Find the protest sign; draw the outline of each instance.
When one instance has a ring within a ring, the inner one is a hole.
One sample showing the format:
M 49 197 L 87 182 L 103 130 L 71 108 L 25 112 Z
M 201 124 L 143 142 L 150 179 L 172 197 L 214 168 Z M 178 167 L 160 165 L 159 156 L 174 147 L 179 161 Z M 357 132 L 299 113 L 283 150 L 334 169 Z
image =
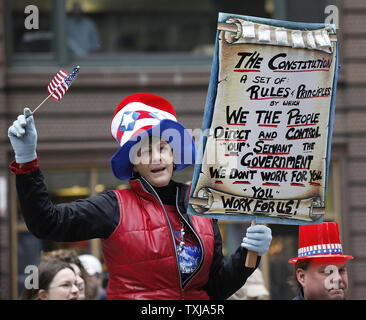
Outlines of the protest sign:
M 321 223 L 324 217 L 336 91 L 338 65 L 337 56 L 337 41 L 334 26 L 322 24 L 307 24 L 220 13 L 219 18 L 213 63 L 196 163 L 190 193 L 188 213 L 222 219 L 249 220 L 256 218 L 258 223 L 303 224 Z

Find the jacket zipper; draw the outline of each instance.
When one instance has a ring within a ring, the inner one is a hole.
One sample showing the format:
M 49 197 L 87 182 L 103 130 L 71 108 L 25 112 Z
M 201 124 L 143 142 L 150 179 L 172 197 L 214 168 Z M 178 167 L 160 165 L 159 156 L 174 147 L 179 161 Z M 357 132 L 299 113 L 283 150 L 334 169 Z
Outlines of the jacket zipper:
M 179 190 L 177 186 L 176 199 L 176 205 L 177 211 L 180 216 L 182 219 L 192 231 L 198 240 L 201 248 L 202 253 L 200 262 L 198 266 L 194 272 L 184 281 L 183 286 L 184 287 L 191 281 L 193 277 L 197 274 L 201 267 L 203 263 L 204 257 L 204 248 L 202 242 L 200 238 L 195 231 L 192 225 L 192 228 L 189 223 L 186 220 L 181 213 L 179 209 L 178 200 L 178 196 Z
M 169 226 L 171 237 L 173 244 L 174 248 L 178 274 L 179 282 L 181 293 L 182 296 L 183 288 L 182 283 L 181 274 L 179 266 L 179 262 L 177 254 L 177 250 L 174 236 L 170 221 L 168 215 L 164 206 L 160 198 L 154 189 L 146 179 L 142 177 L 139 177 L 142 179 L 150 186 L 152 190 L 164 211 Z

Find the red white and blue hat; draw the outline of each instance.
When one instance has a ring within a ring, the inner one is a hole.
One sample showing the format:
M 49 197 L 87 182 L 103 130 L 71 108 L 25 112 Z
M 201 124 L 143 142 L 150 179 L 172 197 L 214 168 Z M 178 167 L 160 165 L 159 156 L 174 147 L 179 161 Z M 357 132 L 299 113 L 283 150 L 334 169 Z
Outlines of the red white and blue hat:
M 146 93 L 137 93 L 128 96 L 120 102 L 112 118 L 110 127 L 112 136 L 120 144 L 120 149 L 111 157 L 111 167 L 114 174 L 118 179 L 127 180 L 133 177 L 133 165 L 130 159 L 130 149 L 146 135 L 153 136 L 158 136 L 167 141 L 172 146 L 174 158 L 175 172 L 195 163 L 195 146 L 193 138 L 185 126 L 178 122 L 173 105 L 165 99 L 157 95 Z
M 295 263 L 300 260 L 325 258 L 330 260 L 339 259 L 345 260 L 354 258 L 350 255 L 343 255 L 343 249 L 340 241 L 338 225 L 336 222 L 325 222 L 321 224 L 307 225 L 301 225 L 299 228 L 299 242 L 298 257 L 289 260 L 289 263 Z

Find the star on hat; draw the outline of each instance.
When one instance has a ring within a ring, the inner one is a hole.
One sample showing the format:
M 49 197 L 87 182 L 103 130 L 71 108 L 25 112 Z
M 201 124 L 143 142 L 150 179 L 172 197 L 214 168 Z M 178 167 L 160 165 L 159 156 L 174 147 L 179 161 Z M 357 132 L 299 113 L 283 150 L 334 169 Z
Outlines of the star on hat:
M 133 130 L 137 119 L 139 118 L 140 113 L 131 111 L 129 112 L 125 112 L 122 117 L 120 127 L 120 131 L 129 131 Z

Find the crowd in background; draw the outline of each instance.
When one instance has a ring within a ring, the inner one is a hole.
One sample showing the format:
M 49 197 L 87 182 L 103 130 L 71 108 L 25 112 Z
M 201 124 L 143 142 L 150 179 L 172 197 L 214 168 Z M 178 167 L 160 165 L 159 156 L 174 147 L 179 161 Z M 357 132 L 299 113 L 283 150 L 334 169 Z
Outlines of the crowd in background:
M 37 284 L 34 280 L 31 285 L 25 285 L 21 298 L 23 300 L 106 300 L 106 291 L 103 284 L 104 277 L 101 262 L 95 256 L 87 254 L 80 255 L 74 250 L 62 249 L 43 253 L 38 268 Z

